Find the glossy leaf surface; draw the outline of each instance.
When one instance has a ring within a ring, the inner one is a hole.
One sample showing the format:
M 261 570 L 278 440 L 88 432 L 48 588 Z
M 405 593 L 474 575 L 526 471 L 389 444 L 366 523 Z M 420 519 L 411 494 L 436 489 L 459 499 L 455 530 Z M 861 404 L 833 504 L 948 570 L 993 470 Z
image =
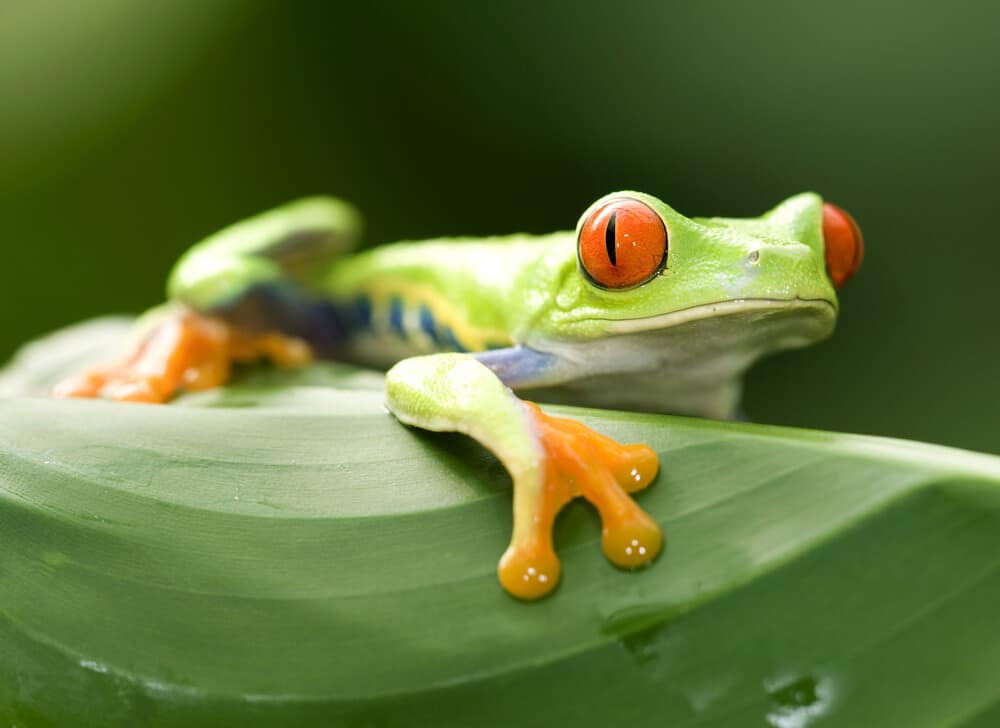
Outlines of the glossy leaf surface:
M 556 544 L 563 561 L 563 583 L 551 598 L 535 604 L 518 603 L 500 591 L 494 571 L 512 527 L 508 476 L 496 461 L 468 439 L 407 429 L 384 412 L 376 375 L 323 364 L 298 373 L 250 372 L 225 391 L 198 394 L 166 407 L 32 398 L 60 374 L 93 359 L 122 334 L 122 324 L 109 321 L 36 344 L 0 381 L 0 716 L 15 725 L 235 724 L 611 726 L 996 725 L 1000 718 L 1000 629 L 1000 458 L 899 441 L 679 418 L 558 408 L 623 441 L 644 441 L 661 453 L 662 475 L 638 500 L 662 525 L 668 541 L 660 560 L 637 574 L 616 570 L 601 555 L 598 517 L 583 503 L 573 503 L 557 523 Z

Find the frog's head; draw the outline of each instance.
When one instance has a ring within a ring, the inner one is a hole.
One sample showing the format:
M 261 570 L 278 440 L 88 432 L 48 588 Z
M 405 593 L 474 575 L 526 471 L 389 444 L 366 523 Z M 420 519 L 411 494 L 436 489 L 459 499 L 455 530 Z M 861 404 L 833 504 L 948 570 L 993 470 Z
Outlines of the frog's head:
M 755 360 L 771 352 L 811 344 L 831 334 L 839 307 L 835 290 L 856 271 L 862 256 L 861 232 L 848 214 L 810 192 L 791 197 L 758 219 L 686 218 L 655 197 L 637 192 L 617 192 L 601 198 L 585 211 L 577 225 L 575 261 L 560 260 L 556 296 L 540 329 L 547 330 L 539 346 L 577 363 L 575 378 L 590 390 L 606 385 L 605 378 L 644 375 L 643 392 L 632 406 L 729 417 L 738 397 L 740 374 Z M 666 407 L 660 404 L 650 385 L 665 391 Z M 599 394 L 588 399 L 601 405 Z

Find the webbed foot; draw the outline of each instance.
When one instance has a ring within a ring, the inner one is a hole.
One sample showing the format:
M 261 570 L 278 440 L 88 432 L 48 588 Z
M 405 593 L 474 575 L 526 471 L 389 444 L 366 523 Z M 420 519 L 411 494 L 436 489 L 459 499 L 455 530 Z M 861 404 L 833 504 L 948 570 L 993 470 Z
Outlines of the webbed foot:
M 301 340 L 277 333 L 251 334 L 236 329 L 221 319 L 204 316 L 188 310 L 171 311 L 117 363 L 97 367 L 62 381 L 53 390 L 54 397 L 104 397 L 112 400 L 151 403 L 163 403 L 182 390 L 192 391 L 220 386 L 229 380 L 233 363 L 267 358 L 283 366 L 297 366 L 310 362 L 312 355 L 309 346 Z
M 549 593 L 559 581 L 560 565 L 552 545 L 552 528 L 559 510 L 574 497 L 581 495 L 596 506 L 603 522 L 602 545 L 608 560 L 622 568 L 636 568 L 649 562 L 657 556 L 662 546 L 662 534 L 657 523 L 641 509 L 628 494 L 643 489 L 655 478 L 658 468 L 657 454 L 645 445 L 622 445 L 574 420 L 547 416 L 533 403 L 525 402 L 534 420 L 545 457 L 541 488 L 519 491 L 515 478 L 515 521 L 512 542 L 500 561 L 498 573 L 502 585 L 508 592 L 522 599 L 537 599 Z

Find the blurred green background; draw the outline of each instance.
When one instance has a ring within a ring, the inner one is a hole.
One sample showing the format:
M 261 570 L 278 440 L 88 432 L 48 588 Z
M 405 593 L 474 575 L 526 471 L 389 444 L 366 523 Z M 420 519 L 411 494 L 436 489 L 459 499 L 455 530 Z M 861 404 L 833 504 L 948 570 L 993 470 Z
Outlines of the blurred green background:
M 84 318 L 111 312 L 136 312 L 160 300 L 169 264 L 193 241 L 231 221 L 299 195 L 325 191 L 351 199 L 367 211 L 370 242 L 442 235 L 568 229 L 591 200 L 619 187 L 647 190 L 689 215 L 756 215 L 790 194 L 812 188 L 854 213 L 866 235 L 867 257 L 861 272 L 843 291 L 841 321 L 835 338 L 813 349 L 781 355 L 758 366 L 747 380 L 746 410 L 757 421 L 897 436 L 1000 452 L 1000 320 L 995 302 L 1000 255 L 996 227 L 1000 115 L 1000 4 L 913 2 L 766 3 L 708 2 L 303 3 L 179 0 L 160 4 L 105 0 L 35 3 L 14 1 L 0 4 L 0 361 L 31 337 Z

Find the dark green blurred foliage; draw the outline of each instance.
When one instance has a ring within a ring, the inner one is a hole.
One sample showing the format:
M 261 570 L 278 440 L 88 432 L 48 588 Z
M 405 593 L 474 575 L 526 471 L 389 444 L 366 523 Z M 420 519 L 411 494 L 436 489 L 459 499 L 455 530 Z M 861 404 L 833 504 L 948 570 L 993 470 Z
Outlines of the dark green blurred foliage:
M 84 4 L 12 3 L 0 8 L 0 297 L 0 359 L 21 342 L 72 321 L 112 311 L 138 311 L 159 301 L 169 264 L 192 242 L 228 222 L 298 195 L 325 191 L 355 200 L 369 217 L 370 240 L 571 228 L 586 205 L 604 192 L 627 187 L 653 192 L 686 214 L 753 215 L 800 190 L 814 189 L 854 213 L 869 247 L 863 271 L 843 290 L 841 323 L 834 339 L 810 350 L 784 354 L 757 367 L 747 382 L 746 410 L 758 421 L 898 436 L 1000 452 L 1000 318 L 995 300 L 1000 259 L 995 223 L 997 175 L 1000 171 L 999 4 L 971 3 L 948 7 L 929 2 L 751 3 L 556 2 L 356 4 L 180 1 L 163 5 L 102 0 Z

